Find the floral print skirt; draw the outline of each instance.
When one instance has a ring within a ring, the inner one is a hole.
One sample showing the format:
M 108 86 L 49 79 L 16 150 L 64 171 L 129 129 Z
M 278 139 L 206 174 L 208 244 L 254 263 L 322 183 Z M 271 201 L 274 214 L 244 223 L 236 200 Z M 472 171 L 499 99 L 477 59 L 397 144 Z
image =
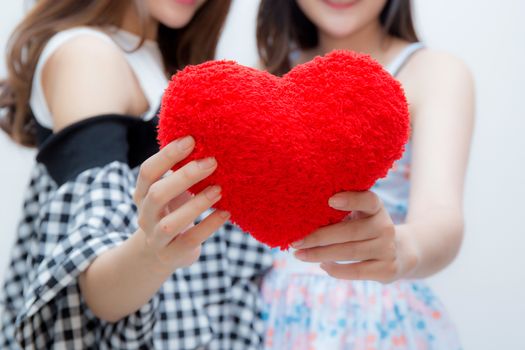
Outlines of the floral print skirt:
M 383 284 L 371 281 L 345 281 L 335 279 L 325 274 L 306 274 L 288 273 L 283 269 L 275 268 L 268 273 L 263 282 L 262 290 L 264 306 L 262 316 L 266 323 L 265 349 L 292 350 L 362 350 L 404 349 L 427 350 L 460 350 L 461 346 L 456 331 L 443 306 L 425 283 L 421 281 L 400 281 L 389 284 Z

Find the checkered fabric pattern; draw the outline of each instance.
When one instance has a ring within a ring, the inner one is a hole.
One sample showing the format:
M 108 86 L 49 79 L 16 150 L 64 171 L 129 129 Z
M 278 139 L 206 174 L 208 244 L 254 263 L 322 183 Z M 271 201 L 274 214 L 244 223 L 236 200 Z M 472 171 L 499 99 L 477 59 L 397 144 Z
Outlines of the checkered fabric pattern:
M 125 241 L 136 229 L 136 209 L 131 198 L 138 171 L 121 162 L 113 162 L 104 166 L 85 170 L 74 179 L 58 187 L 42 164 L 37 164 L 34 169 L 24 203 L 24 211 L 0 300 L 0 349 L 226 349 L 259 349 L 262 345 L 263 324 L 261 318 L 258 279 L 272 265 L 270 250 L 233 225 L 226 224 L 204 243 L 200 260 L 188 268 L 177 270 L 164 284 L 152 300 L 135 313 L 116 323 L 109 323 L 99 319 L 88 309 L 80 294 L 77 278 L 97 256 Z

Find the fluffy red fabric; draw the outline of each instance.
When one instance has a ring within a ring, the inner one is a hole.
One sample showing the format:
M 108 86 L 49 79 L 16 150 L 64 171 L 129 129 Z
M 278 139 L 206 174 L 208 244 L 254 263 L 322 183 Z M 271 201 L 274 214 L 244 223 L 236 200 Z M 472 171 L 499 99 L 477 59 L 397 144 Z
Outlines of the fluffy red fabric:
M 173 77 L 163 97 L 158 134 L 161 147 L 180 136 L 191 135 L 197 140 L 195 150 L 189 158 L 176 166 L 174 171 L 191 159 L 215 156 L 219 166 L 214 174 L 191 189 L 195 194 L 211 184 L 222 186 L 223 197 L 214 207 L 231 212 L 231 220 L 260 241 L 270 246 L 285 248 L 322 226 L 340 221 L 349 213 L 332 209 L 328 205 L 328 199 L 337 192 L 368 190 L 378 178 L 385 176 L 395 160 L 401 157 L 409 132 L 409 116 L 406 99 L 399 83 L 375 61 L 368 56 L 345 51 L 336 51 L 296 67 L 282 78 L 228 61 L 214 61 L 187 67 Z

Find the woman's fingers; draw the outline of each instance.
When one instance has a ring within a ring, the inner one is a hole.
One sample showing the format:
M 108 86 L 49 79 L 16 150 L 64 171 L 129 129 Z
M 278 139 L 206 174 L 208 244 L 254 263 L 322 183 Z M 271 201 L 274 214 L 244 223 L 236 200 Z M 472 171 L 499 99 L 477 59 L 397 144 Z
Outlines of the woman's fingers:
M 388 214 L 384 207 L 375 215 L 363 218 L 344 221 L 334 224 L 322 227 L 299 241 L 292 243 L 291 247 L 298 249 L 304 249 L 308 248 L 326 246 L 348 242 L 354 242 L 372 239 L 377 237 L 381 231 L 381 226 L 386 222 L 390 222 Z
M 155 227 L 153 242 L 157 249 L 160 249 L 167 245 L 190 225 L 194 222 L 196 218 L 221 199 L 221 188 L 218 186 L 210 186 L 185 203 L 177 209 L 161 219 Z
M 304 249 L 308 248 L 326 246 L 352 241 L 360 241 L 374 238 L 375 232 L 369 228 L 372 226 L 370 221 L 374 221 L 375 217 L 371 217 L 352 221 L 345 221 L 323 227 L 315 231 L 300 241 L 292 243 L 291 247 L 298 249 Z
M 230 216 L 228 212 L 216 210 L 197 225 L 180 234 L 177 238 L 161 251 L 160 255 L 164 257 L 163 260 L 168 261 L 178 267 L 184 267 L 193 264 L 199 257 L 202 243 L 221 227 L 226 222 Z
M 185 232 L 176 240 L 178 245 L 180 246 L 179 249 L 190 249 L 199 246 L 208 238 L 222 226 L 230 217 L 230 213 L 226 211 L 219 210 L 215 210 L 212 214 L 209 215 L 197 225 Z
M 195 142 L 191 136 L 186 136 L 170 143 L 158 152 L 149 158 L 141 165 L 134 195 L 135 204 L 140 205 L 151 185 L 157 181 L 176 164 L 188 156 L 193 149 Z
M 388 244 L 384 241 L 379 239 L 372 239 L 363 241 L 338 244 L 322 247 L 317 247 L 306 249 L 297 250 L 294 255 L 297 258 L 303 261 L 310 262 L 350 261 L 355 261 L 379 259 L 386 259 L 386 253 L 391 254 L 390 258 L 394 259 L 395 255 L 393 250 L 388 249 L 383 245 Z
M 213 173 L 217 166 L 217 161 L 213 158 L 206 158 L 190 162 L 168 176 L 158 181 L 151 186 L 142 203 L 142 210 L 139 216 L 139 223 L 144 224 L 146 228 L 161 217 L 162 211 L 171 200 L 185 192 L 189 188 Z
M 167 204 L 166 208 L 165 215 L 167 215 L 181 206 L 190 200 L 194 197 L 190 192 L 186 191 L 180 195 L 174 198 Z
M 337 194 L 333 196 L 329 199 L 329 205 L 333 208 L 338 210 L 347 211 L 357 211 L 361 212 L 367 216 L 370 216 L 375 214 L 381 209 L 382 205 L 381 201 L 376 194 L 370 191 L 363 191 L 361 192 L 342 192 Z
M 397 279 L 395 278 L 399 273 L 399 269 L 395 262 L 384 263 L 372 260 L 370 261 L 366 261 L 354 263 L 346 263 L 324 262 L 319 266 L 331 276 L 338 279 L 353 280 L 372 280 L 384 283 L 388 283 Z

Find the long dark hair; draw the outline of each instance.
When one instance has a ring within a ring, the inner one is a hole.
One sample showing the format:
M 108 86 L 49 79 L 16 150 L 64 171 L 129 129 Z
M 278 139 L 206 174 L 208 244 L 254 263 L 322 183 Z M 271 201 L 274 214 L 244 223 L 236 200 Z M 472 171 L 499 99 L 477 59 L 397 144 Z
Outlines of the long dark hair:
M 261 0 L 257 21 L 257 43 L 259 54 L 263 64 L 269 72 L 278 75 L 286 74 L 291 68 L 291 63 L 289 57 L 291 51 L 295 48 L 303 50 L 314 48 L 318 45 L 318 34 L 316 26 L 309 20 L 294 0 Z M 384 33 L 390 35 L 401 38 L 410 42 L 417 42 L 418 38 L 414 27 L 410 0 L 388 0 L 380 15 L 380 21 Z
M 6 58 L 8 76 L 6 80 L 0 82 L 0 108 L 3 114 L 0 119 L 0 127 L 15 141 L 26 146 L 34 146 L 36 142 L 34 120 L 29 104 L 33 76 L 38 59 L 47 41 L 57 32 L 77 26 L 117 26 L 121 25 L 125 11 L 130 4 L 136 7 L 142 25 L 142 39 L 139 47 L 145 41 L 146 11 L 143 0 L 59 0 L 39 0 L 15 29 L 9 40 Z M 232 0 L 214 0 L 205 2 L 185 27 L 178 29 L 172 29 L 160 24 L 157 38 L 167 72 L 171 74 L 189 64 L 197 64 L 214 58 L 216 48 L 224 22 Z

